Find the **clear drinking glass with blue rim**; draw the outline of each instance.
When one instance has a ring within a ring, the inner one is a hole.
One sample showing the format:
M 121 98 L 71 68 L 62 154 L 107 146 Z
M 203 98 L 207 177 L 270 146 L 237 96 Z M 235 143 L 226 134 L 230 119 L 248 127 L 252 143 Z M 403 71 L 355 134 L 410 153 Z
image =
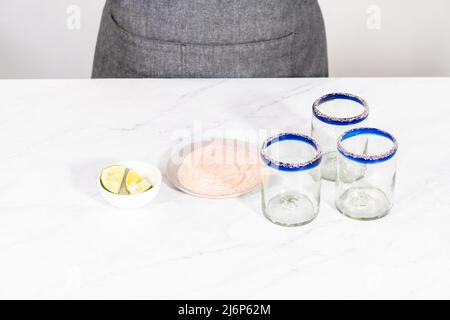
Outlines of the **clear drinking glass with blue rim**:
M 368 125 L 369 107 L 367 103 L 363 98 L 347 93 L 331 93 L 321 97 L 315 101 L 313 105 L 312 132 L 312 136 L 319 144 L 323 153 L 322 170 L 322 178 L 331 181 L 335 181 L 336 177 L 336 159 L 337 153 L 336 146 L 338 137 L 344 132 L 354 128 Z
M 364 127 L 350 130 L 342 134 L 338 140 L 337 146 L 338 154 L 335 202 L 338 210 L 344 215 L 354 219 L 363 220 L 373 220 L 386 216 L 390 211 L 394 203 L 394 194 L 396 178 L 396 155 L 398 148 L 397 140 L 388 132 L 374 128 Z
M 321 181 L 320 166 L 322 158 L 321 151 L 316 141 L 310 137 L 297 133 L 281 133 L 266 140 L 262 145 L 261 152 L 263 185 L 262 192 L 262 206 L 264 214 L 271 222 L 284 226 L 298 226 L 306 224 L 314 220 L 318 214 L 320 203 L 320 189 Z

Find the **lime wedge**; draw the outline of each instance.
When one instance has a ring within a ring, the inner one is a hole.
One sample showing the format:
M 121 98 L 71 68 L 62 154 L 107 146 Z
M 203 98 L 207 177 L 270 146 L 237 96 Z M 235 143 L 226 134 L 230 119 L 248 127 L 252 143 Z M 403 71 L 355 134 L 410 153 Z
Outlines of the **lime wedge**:
M 101 173 L 100 180 L 103 187 L 104 188 L 108 191 L 115 194 L 119 194 L 122 182 L 123 181 L 126 170 L 125 166 L 116 165 L 103 169 Z
M 131 194 L 138 194 L 147 191 L 153 187 L 152 184 L 142 177 L 135 171 L 133 170 L 129 170 L 129 171 L 126 178 L 126 187 L 127 191 Z

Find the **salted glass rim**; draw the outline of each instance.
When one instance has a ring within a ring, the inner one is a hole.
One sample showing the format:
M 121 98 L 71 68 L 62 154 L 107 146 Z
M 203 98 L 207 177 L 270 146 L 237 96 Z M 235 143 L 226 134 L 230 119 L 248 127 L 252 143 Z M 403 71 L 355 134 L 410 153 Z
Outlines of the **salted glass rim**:
M 395 137 L 386 131 L 380 129 L 368 127 L 361 128 L 357 128 L 349 130 L 343 133 L 338 139 L 337 148 L 340 154 L 349 159 L 360 163 L 369 164 L 377 163 L 386 161 L 394 157 L 397 152 L 398 148 L 398 143 Z M 388 151 L 374 155 L 370 155 L 350 152 L 343 147 L 343 142 L 353 137 L 359 136 L 362 135 L 374 135 L 383 137 L 388 139 L 394 144 Z
M 260 153 L 262 161 L 268 166 L 272 168 L 277 170 L 290 172 L 295 171 L 302 171 L 312 169 L 316 167 L 321 163 L 322 157 L 322 153 L 320 148 L 317 142 L 312 138 L 306 135 L 299 133 L 289 132 L 285 132 L 270 137 L 265 140 L 262 145 Z M 285 162 L 274 159 L 267 154 L 267 148 L 276 143 L 283 141 L 296 141 L 304 143 L 310 145 L 316 152 L 313 158 L 307 161 L 299 162 Z
M 361 122 L 365 120 L 369 115 L 369 106 L 366 100 L 356 95 L 347 93 L 336 92 L 327 94 L 319 98 L 314 102 L 313 107 L 313 113 L 316 118 L 321 121 L 328 124 L 335 125 L 339 125 L 343 126 L 356 124 Z M 364 108 L 360 114 L 350 117 L 341 117 L 331 116 L 319 110 L 319 107 L 323 104 L 333 100 L 347 100 L 355 102 L 362 106 Z

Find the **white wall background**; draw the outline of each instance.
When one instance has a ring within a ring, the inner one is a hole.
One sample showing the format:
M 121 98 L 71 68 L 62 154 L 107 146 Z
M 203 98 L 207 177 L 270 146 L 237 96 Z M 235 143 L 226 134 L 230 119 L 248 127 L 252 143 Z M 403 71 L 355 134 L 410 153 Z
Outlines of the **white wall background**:
M 331 76 L 450 76 L 450 0 L 319 0 L 325 17 L 328 36 L 330 68 Z M 104 0 L 0 0 L 0 78 L 88 78 L 90 73 L 97 31 Z M 67 10 L 73 4 L 80 8 L 80 29 L 72 29 L 67 26 L 71 15 Z

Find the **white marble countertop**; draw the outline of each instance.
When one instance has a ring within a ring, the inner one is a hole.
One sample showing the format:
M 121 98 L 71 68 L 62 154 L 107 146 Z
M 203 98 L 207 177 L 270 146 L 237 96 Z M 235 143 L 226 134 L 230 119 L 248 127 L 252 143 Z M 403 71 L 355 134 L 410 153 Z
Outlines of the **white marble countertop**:
M 76 80 L 0 81 L 0 298 L 237 298 L 297 299 L 304 298 L 450 298 L 450 154 L 449 149 L 450 79 L 268 79 L 264 80 Z M 175 143 L 174 132 L 201 124 L 204 129 L 284 129 L 309 132 L 312 102 L 321 95 L 333 91 L 346 91 L 366 97 L 371 106 L 371 124 L 392 132 L 399 140 L 396 205 L 388 217 L 375 222 L 357 222 L 341 216 L 333 206 L 333 185 L 323 182 L 321 210 L 317 219 L 306 227 L 284 228 L 271 224 L 261 214 L 259 193 L 235 199 L 209 200 L 191 197 L 164 184 L 155 202 L 143 209 L 128 211 L 114 208 L 105 203 L 96 189 L 96 178 L 101 167 L 114 161 L 142 160 L 157 164 L 164 171 L 164 156 Z

